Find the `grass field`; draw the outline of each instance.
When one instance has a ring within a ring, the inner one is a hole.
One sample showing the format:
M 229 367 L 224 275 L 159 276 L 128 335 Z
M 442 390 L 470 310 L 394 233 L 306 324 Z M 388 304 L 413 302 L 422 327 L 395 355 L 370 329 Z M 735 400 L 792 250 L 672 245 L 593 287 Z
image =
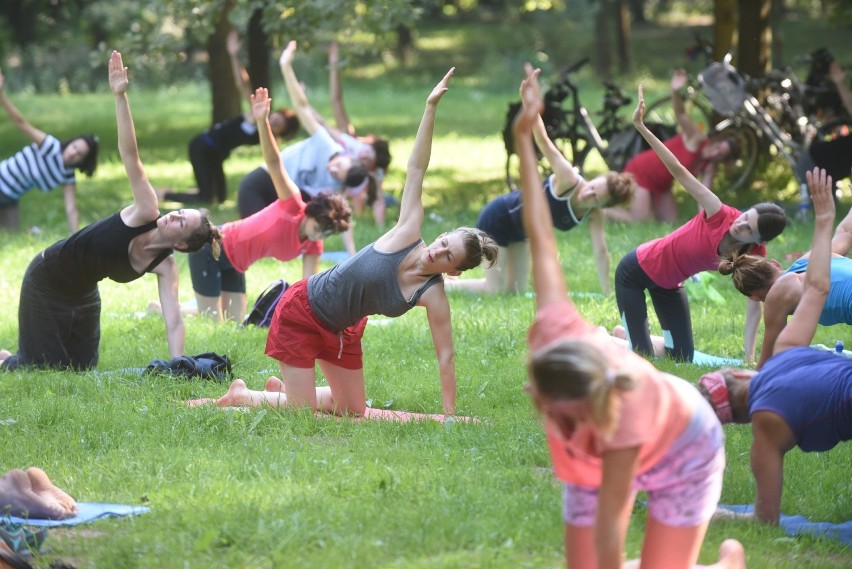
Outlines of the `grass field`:
M 299 567 L 468 568 L 562 567 L 561 487 L 553 480 L 541 427 L 523 391 L 526 332 L 533 315 L 533 299 L 526 295 L 487 297 L 451 294 L 458 383 L 457 413 L 480 418 L 479 424 L 425 422 L 410 424 L 321 419 L 303 411 L 188 409 L 180 401 L 223 393 L 223 384 L 144 377 L 135 369 L 168 355 L 162 319 L 145 313 L 148 301 L 156 298 L 156 279 L 148 276 L 126 286 L 103 281 L 101 361 L 97 372 L 17 372 L 1 376 L 0 443 L 4 449 L 3 469 L 38 465 L 79 500 L 148 505 L 150 514 L 51 532 L 40 565 L 57 558 L 81 567 L 118 568 Z M 473 224 L 482 205 L 505 190 L 502 178 L 505 155 L 499 133 L 508 100 L 515 100 L 520 63 L 529 53 L 519 31 L 503 34 L 500 46 L 478 25 L 465 28 L 420 30 L 418 65 L 383 75 L 366 65 L 346 79 L 347 107 L 361 129 L 389 135 L 394 159 L 385 185 L 398 196 L 407 157 L 426 96 L 448 66 L 458 65 L 457 74 L 439 109 L 432 160 L 425 186 L 427 240 L 456 225 Z M 415 310 L 393 321 L 377 317 L 364 336 L 366 391 L 374 407 L 438 413 L 441 407 L 437 368 L 424 311 Z M 33 123 L 63 138 L 85 130 L 100 134 L 103 160 L 94 179 L 80 181 L 79 206 L 84 224 L 106 216 L 130 202 L 130 191 L 115 149 L 113 102 L 105 92 L 87 95 L 9 95 Z M 210 117 L 206 84 L 137 91 L 131 83 L 130 96 L 143 161 L 154 186 L 192 187 L 185 145 Z M 852 448 L 847 444 L 828 453 L 788 454 L 782 511 L 828 521 L 852 520 Z M 0 290 L 0 347 L 16 347 L 18 290 L 29 260 L 66 232 L 61 194 L 26 195 L 22 203 L 22 224 L 39 230 L 3 236 Z M 723 538 L 736 537 L 745 544 L 750 568 L 849 568 L 852 557 L 849 547 L 824 539 L 786 536 L 781 530 L 737 521 L 712 524 L 700 560 L 712 562 Z M 697 349 L 721 356 L 741 358 L 745 301 L 726 280 L 703 278 L 723 299 L 717 304 L 693 284 L 691 305 Z M 265 332 L 188 318 L 187 354 L 215 351 L 233 359 L 235 375 L 258 389 L 278 364 L 263 354 Z M 747 427 L 726 427 L 728 462 L 722 500 L 726 503 L 751 503 L 754 493 L 748 461 L 751 434 Z M 690 35 L 682 29 L 650 28 L 637 37 L 637 53 L 648 53 L 640 72 L 651 89 L 663 95 L 672 63 L 659 44 L 687 45 Z M 587 231 L 582 228 L 557 236 L 567 282 L 573 292 L 597 293 L 598 287 Z M 675 227 L 650 223 L 606 228 L 612 264 L 638 244 Z M 247 272 L 250 299 L 276 277 L 296 281 L 302 265 L 263 260 Z M 769 246 L 769 255 L 788 265 L 787 255 L 808 250 L 812 224 L 795 223 Z M 611 328 L 618 322 L 614 296 L 601 297 L 579 294 L 574 300 L 587 319 Z M 240 149 L 226 164 L 232 198 L 241 176 L 261 163 L 259 148 Z M 529 33 L 541 54 L 571 39 L 555 35 L 556 23 L 533 22 Z M 638 556 L 646 511 L 637 505 L 628 537 L 627 556 Z M 329 110 L 322 73 L 306 73 L 311 98 L 322 113 Z M 7 156 L 25 144 L 6 121 L 0 125 L 0 155 Z M 694 382 L 707 368 L 662 361 L 659 367 Z M 852 341 L 848 326 L 819 329 L 814 342 Z M 381 233 L 366 216 L 356 226 L 357 243 L 364 246 Z M 797 27 L 821 45 L 836 33 L 810 21 Z M 233 198 L 211 212 L 218 223 L 237 218 Z M 184 254 L 180 254 L 182 301 L 193 298 Z M 600 94 L 596 79 L 583 77 L 590 102 Z M 325 243 L 328 250 L 343 249 L 338 236 Z M 695 209 L 682 199 L 681 212 L 686 219 Z M 284 102 L 280 85 L 272 95 Z M 296 61 L 297 74 L 309 60 Z

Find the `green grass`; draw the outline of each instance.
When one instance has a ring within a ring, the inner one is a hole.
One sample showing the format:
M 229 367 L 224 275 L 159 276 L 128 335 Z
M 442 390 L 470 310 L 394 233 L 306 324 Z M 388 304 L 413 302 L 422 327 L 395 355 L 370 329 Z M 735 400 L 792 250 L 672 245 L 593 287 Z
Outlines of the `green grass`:
M 54 557 L 85 567 L 295 567 L 474 568 L 559 567 L 563 565 L 560 488 L 551 475 L 541 427 L 523 391 L 526 332 L 533 316 L 533 300 L 527 296 L 482 298 L 452 293 L 453 329 L 457 352 L 458 413 L 478 417 L 481 424 L 396 424 L 315 418 L 304 412 L 185 409 L 180 400 L 222 394 L 222 384 L 142 377 L 133 369 L 168 355 L 162 320 L 144 314 L 148 301 L 157 297 L 153 276 L 125 285 L 104 281 L 100 370 L 88 373 L 32 372 L 3 375 L 0 426 L 5 468 L 38 465 L 79 500 L 147 504 L 153 511 L 139 517 L 51 531 L 42 565 Z M 473 224 L 482 205 L 504 190 L 501 127 L 507 101 L 515 98 L 522 37 L 504 33 L 505 46 L 494 47 L 483 29 L 422 30 L 418 68 L 356 78 L 346 83 L 347 106 L 363 129 L 389 135 L 394 159 L 386 186 L 397 194 L 425 97 L 446 67 L 459 63 L 447 54 L 462 49 L 465 60 L 440 108 L 432 160 L 425 187 L 425 203 L 442 220 L 428 219 L 422 233 L 428 239 L 458 224 Z M 441 408 L 437 366 L 423 310 L 416 310 L 385 325 L 370 325 L 364 339 L 367 394 L 374 406 L 435 413 Z M 113 102 L 107 94 L 15 97 L 15 101 L 38 126 L 52 125 L 59 137 L 92 130 L 101 136 L 104 158 L 95 177 L 80 183 L 80 209 L 85 224 L 112 213 L 129 202 L 129 188 L 115 149 Z M 204 85 L 130 93 L 143 161 L 155 186 L 193 186 L 184 144 L 208 121 L 209 107 Z M 848 444 L 827 453 L 789 453 L 782 510 L 817 520 L 843 521 L 852 518 L 852 450 Z M 27 195 L 22 204 L 22 223 L 42 229 L 40 234 L 3 235 L 0 296 L 0 348 L 16 346 L 18 290 L 27 264 L 40 250 L 66 234 L 60 194 Z M 712 524 L 701 554 L 702 562 L 715 561 L 718 544 L 727 536 L 743 540 L 751 568 L 849 567 L 850 549 L 831 541 L 805 537 L 789 538 L 777 529 L 736 522 Z M 186 320 L 188 354 L 212 350 L 232 357 L 235 374 L 257 389 L 278 366 L 263 354 L 266 333 L 192 318 Z M 697 348 L 713 354 L 741 358 L 745 301 L 725 279 L 712 283 L 726 302 L 720 306 L 698 298 L 691 303 Z M 747 454 L 751 439 L 748 427 L 727 427 L 728 463 L 722 501 L 745 504 L 754 499 Z M 557 236 L 568 283 L 573 291 L 597 292 L 598 286 L 587 232 L 583 228 Z M 670 231 L 674 225 L 608 226 L 607 235 L 613 263 L 639 243 Z M 250 298 L 276 278 L 298 279 L 300 264 L 263 260 L 247 273 Z M 784 255 L 809 249 L 812 225 L 795 224 L 769 246 L 770 255 L 788 264 Z M 610 328 L 618 322 L 614 298 L 576 298 L 586 318 Z M 260 163 L 259 150 L 241 149 L 225 164 L 233 197 L 240 177 Z M 626 555 L 636 558 L 641 546 L 644 509 L 637 507 L 628 537 Z M 8 155 L 24 144 L 5 121 L 0 127 L 0 155 Z M 848 326 L 819 328 L 815 342 L 852 341 Z M 661 361 L 660 367 L 694 382 L 706 369 Z M 661 93 L 672 62 L 656 55 L 648 59 Z M 361 246 L 381 234 L 368 218 L 358 219 L 355 236 Z M 185 256 L 179 255 L 182 300 L 192 298 Z M 218 223 L 236 218 L 234 199 L 212 211 Z M 329 109 L 321 84 L 310 93 L 321 112 Z M 549 28 L 537 28 L 541 50 L 547 49 Z M 342 249 L 339 238 L 332 238 L 326 248 Z M 681 204 L 684 218 L 693 211 L 691 203 Z

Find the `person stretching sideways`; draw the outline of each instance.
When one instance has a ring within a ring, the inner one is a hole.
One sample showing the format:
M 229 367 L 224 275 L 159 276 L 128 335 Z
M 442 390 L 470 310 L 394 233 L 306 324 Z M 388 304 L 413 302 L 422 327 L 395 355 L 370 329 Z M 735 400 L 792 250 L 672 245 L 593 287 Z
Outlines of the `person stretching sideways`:
M 218 231 L 210 225 L 209 219 L 199 210 L 180 210 L 161 216 L 158 207 L 158 199 L 140 160 L 127 92 L 128 77 L 119 52 L 113 50 L 109 62 L 109 82 L 115 98 L 119 150 L 133 194 L 133 203 L 118 212 L 85 228 L 39 253 L 30 264 L 24 276 L 19 307 L 19 343 L 17 355 L 9 355 L 8 351 L 0 351 L 0 369 L 14 369 L 19 365 L 57 368 L 88 369 L 97 366 L 99 352 L 101 303 L 97 283 L 105 278 L 121 283 L 131 282 L 150 272 L 157 274 L 159 295 L 163 310 L 170 357 L 184 356 L 185 331 L 178 300 L 178 268 L 172 250 L 191 252 L 218 238 Z
M 455 415 L 456 380 L 450 309 L 441 274 L 459 275 L 462 271 L 481 265 L 483 258 L 493 264 L 498 246 L 481 231 L 471 228 L 461 228 L 441 235 L 430 245 L 426 245 L 421 236 L 424 209 L 422 203 L 422 187 L 430 157 L 436 110 L 453 72 L 452 68 L 430 93 L 409 160 L 397 224 L 378 239 L 341 264 L 289 287 L 276 308 L 267 338 L 266 354 L 278 360 L 283 380 L 278 390 L 256 391 L 248 390 L 243 380 L 236 380 L 225 395 L 216 401 L 219 406 L 250 405 L 306 407 L 328 413 L 365 415 L 366 400 L 361 340 L 368 316 L 375 313 L 397 318 L 417 305 L 425 308 L 439 365 L 443 413 Z M 318 361 L 329 387 L 316 387 L 315 366 Z
M 702 211 L 685 224 L 668 235 L 643 244 L 623 257 L 616 268 L 615 279 L 616 298 L 623 325 L 632 348 L 640 354 L 653 355 L 645 294 L 648 289 L 661 325 L 667 354 L 676 359 L 692 362 L 694 349 L 689 302 L 682 284 L 686 279 L 702 271 L 717 269 L 719 258 L 750 252 L 765 256 L 765 243 L 779 235 L 786 226 L 786 216 L 782 208 L 773 203 L 760 203 L 743 212 L 725 204 L 682 165 L 677 158 L 644 124 L 644 99 L 640 85 L 639 104 L 632 118 L 635 126 L 672 174 L 695 200 Z M 748 303 L 744 347 L 746 361 L 753 361 L 761 308 L 760 302 L 750 299 Z
M 189 257 L 190 272 L 199 312 L 220 320 L 226 315 L 232 320 L 242 322 L 246 308 L 246 285 L 245 272 L 251 264 L 262 258 L 273 257 L 281 261 L 288 261 L 302 254 L 303 279 L 317 273 L 325 236 L 349 229 L 350 209 L 343 196 L 320 193 L 306 205 L 298 189 L 283 166 L 269 120 L 271 101 L 266 88 L 259 88 L 250 97 L 253 113 L 258 129 L 264 160 L 278 196 L 276 202 L 247 218 L 225 224 L 219 229 L 222 236 L 222 253 L 217 261 L 214 257 L 212 248 L 209 244 Z
M 825 452 L 842 442 L 852 440 L 852 360 L 809 348 L 831 288 L 832 228 L 835 213 L 832 179 L 824 170 L 815 169 L 806 173 L 815 213 L 814 237 L 803 284 L 801 297 L 790 321 L 774 342 L 772 354 L 759 371 L 724 369 L 704 375 L 698 382 L 705 397 L 713 406 L 722 423 L 751 423 L 753 439 L 750 454 L 752 472 L 755 479 L 756 494 L 754 512 L 749 517 L 774 525 L 779 524 L 784 471 L 783 466 L 785 454 L 797 445 L 803 452 Z
M 523 224 L 530 241 L 537 316 L 529 332 L 528 391 L 545 422 L 547 438 L 557 477 L 564 483 L 565 549 L 568 569 L 621 569 L 625 539 L 636 490 L 648 491 L 648 514 L 641 558 L 624 566 L 658 569 L 684 569 L 694 567 L 710 519 L 720 496 L 724 466 L 724 434 L 709 405 L 691 384 L 656 369 L 650 362 L 617 345 L 605 331 L 584 320 L 568 297 L 553 233 L 548 223 L 541 223 L 550 216 L 541 190 L 536 157 L 529 135 L 544 106 L 537 77 L 540 71 L 527 64 L 525 81 L 522 85 L 522 108 L 515 119 L 514 138 L 520 162 L 523 197 Z M 714 568 L 745 568 L 743 547 L 736 541 L 727 540 L 720 548 L 721 559 Z
M 784 272 L 775 261 L 751 255 L 739 255 L 729 259 L 723 259 L 719 264 L 719 273 L 731 275 L 735 287 L 746 296 L 764 302 L 764 336 L 757 369 L 761 369 L 772 353 L 775 342 L 802 297 L 805 275 L 811 252 L 806 252 Z M 852 324 L 852 260 L 846 256 L 852 247 L 852 208 L 837 228 L 831 242 L 831 287 L 819 320 L 820 325 Z
M 610 294 L 610 256 L 607 248 L 604 229 L 605 219 L 601 208 L 628 204 L 633 197 L 635 186 L 632 175 L 609 172 L 586 181 L 556 147 L 547 134 L 543 120 L 538 120 L 533 130 L 536 145 L 548 161 L 553 172 L 545 181 L 541 190 L 546 195 L 553 226 L 562 231 L 571 230 L 587 219 L 601 290 L 606 294 Z M 446 284 L 448 290 L 464 290 L 483 293 L 522 293 L 526 291 L 529 272 L 529 248 L 521 222 L 522 196 L 520 191 L 516 190 L 495 198 L 484 207 L 478 218 L 477 227 L 487 233 L 500 247 L 497 264 L 485 272 L 485 279 L 449 279 Z

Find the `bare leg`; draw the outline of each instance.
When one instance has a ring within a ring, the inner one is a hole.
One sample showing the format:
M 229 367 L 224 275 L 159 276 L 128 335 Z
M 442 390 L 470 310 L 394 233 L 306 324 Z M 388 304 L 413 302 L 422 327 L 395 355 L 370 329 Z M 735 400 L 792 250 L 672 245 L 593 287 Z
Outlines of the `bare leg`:
M 363 368 L 352 370 L 341 367 L 324 360 L 319 360 L 319 365 L 330 387 L 316 389 L 317 403 L 317 409 L 336 414 L 348 414 L 363 415 L 366 408 L 366 398 Z
M 244 293 L 230 292 L 223 291 L 221 295 L 221 304 L 223 312 L 223 316 L 235 322 L 242 322 L 245 315 L 247 304 L 247 298 Z
M 279 391 L 272 392 L 249 390 L 243 380 L 237 379 L 230 386 L 227 392 L 221 397 L 217 399 L 210 398 L 206 398 L 191 400 L 187 402 L 187 406 L 194 407 L 209 404 L 214 404 L 220 407 L 230 407 L 241 406 L 256 407 L 264 405 L 268 405 L 274 407 L 284 406 L 288 404 L 287 396 L 284 393 Z
M 54 486 L 41 469 L 30 469 L 33 473 L 31 478 L 30 473 L 19 469 L 14 469 L 0 478 L 0 509 L 12 515 L 35 518 L 64 519 L 74 516 L 77 512 L 76 503 L 65 493 Z
M 655 357 L 662 358 L 666 356 L 665 344 L 663 336 L 652 335 L 651 338 L 654 354 Z M 624 341 L 624 346 L 629 348 L 626 331 L 622 325 L 616 325 L 610 334 L 615 338 Z
M 675 222 L 677 218 L 677 207 L 671 190 L 654 196 L 654 213 L 657 220 L 660 221 L 671 223 Z
M 10 351 L 3 349 L 1 350 L 0 351 L 0 364 L 1 364 L 12 355 Z
M 530 268 L 530 252 L 528 243 L 526 241 L 518 243 L 512 243 L 505 249 L 501 249 L 500 254 L 505 254 L 506 258 L 505 271 L 504 291 L 511 293 L 520 294 L 526 292 L 529 280 Z
M 711 565 L 695 565 L 694 568 L 719 569 L 746 569 L 746 564 L 744 548 L 740 542 L 734 539 L 728 539 L 721 544 L 719 549 L 720 555 L 718 561 Z M 636 559 L 624 563 L 623 569 L 639 569 L 641 560 Z
M 222 296 L 215 297 L 205 296 L 196 293 L 196 297 L 198 314 L 211 318 L 220 323 L 223 319 Z

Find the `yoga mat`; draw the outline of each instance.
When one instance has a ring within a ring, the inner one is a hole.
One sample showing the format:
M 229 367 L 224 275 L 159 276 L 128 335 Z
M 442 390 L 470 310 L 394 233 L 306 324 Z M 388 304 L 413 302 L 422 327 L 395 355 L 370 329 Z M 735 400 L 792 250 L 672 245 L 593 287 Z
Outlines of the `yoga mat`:
M 104 503 L 97 503 L 77 502 L 79 512 L 77 516 L 62 520 L 32 519 L 13 517 L 9 518 L 12 522 L 30 526 L 51 527 L 72 526 L 91 522 L 95 520 L 110 517 L 121 517 L 133 515 L 141 515 L 151 510 L 147 507 Z
M 809 534 L 818 537 L 827 537 L 841 542 L 852 546 L 852 520 L 840 523 L 822 522 L 814 522 L 800 515 L 791 516 L 782 514 L 780 518 L 780 527 L 789 535 Z M 754 510 L 752 505 L 729 505 L 719 504 L 719 508 L 739 513 L 750 513 Z
M 321 256 L 321 260 L 326 261 L 338 263 L 344 261 L 349 258 L 349 254 L 345 251 L 325 251 Z
M 742 366 L 743 364 L 742 359 L 720 357 L 708 354 L 695 350 L 692 363 L 696 365 L 719 367 L 728 366 Z

